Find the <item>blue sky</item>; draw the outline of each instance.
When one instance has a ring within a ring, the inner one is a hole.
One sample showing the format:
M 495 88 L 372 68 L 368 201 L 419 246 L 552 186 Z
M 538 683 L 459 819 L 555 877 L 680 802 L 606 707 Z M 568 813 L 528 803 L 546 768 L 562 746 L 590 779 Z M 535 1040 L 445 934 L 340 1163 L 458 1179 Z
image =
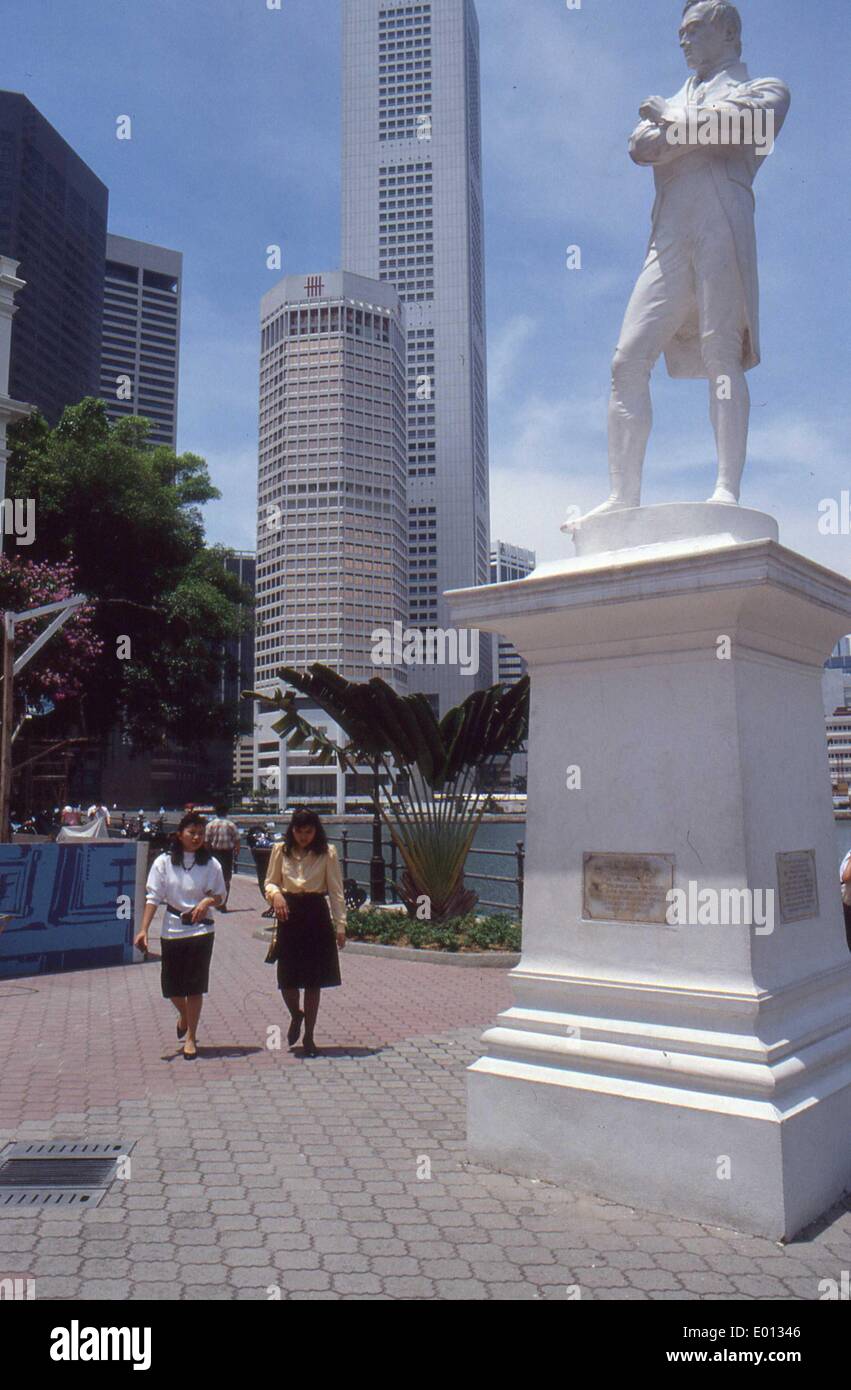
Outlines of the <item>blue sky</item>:
M 266 268 L 265 247 L 282 244 L 285 274 L 331 269 L 339 263 L 340 0 L 284 0 L 280 12 L 249 0 L 4 0 L 3 86 L 25 93 L 111 188 L 110 230 L 181 249 L 185 258 L 179 447 L 205 455 L 223 498 L 207 510 L 209 537 L 243 549 L 254 546 L 259 297 L 279 277 Z M 605 420 L 611 353 L 647 241 L 653 177 L 630 163 L 625 144 L 644 96 L 677 91 L 686 74 L 675 36 L 682 6 L 675 0 L 583 0 L 578 11 L 559 0 L 477 0 L 481 28 L 493 535 L 535 548 L 543 561 L 571 552 L 557 525 L 567 506 L 599 502 L 607 490 Z M 746 59 L 753 75 L 781 75 L 794 91 L 789 121 L 756 184 L 761 262 L 763 363 L 750 377 L 754 405 L 750 458 L 742 501 L 778 516 L 782 541 L 836 569 L 851 574 L 851 537 L 822 537 L 818 530 L 818 502 L 851 487 L 849 469 L 849 83 L 851 28 L 847 0 L 742 0 Z M 646 468 L 645 502 L 706 498 L 714 477 L 705 383 L 670 382 L 660 364 L 654 378 L 655 427 Z M 115 139 L 115 118 L 130 114 L 133 140 Z M 565 248 L 581 245 L 583 270 L 566 270 Z

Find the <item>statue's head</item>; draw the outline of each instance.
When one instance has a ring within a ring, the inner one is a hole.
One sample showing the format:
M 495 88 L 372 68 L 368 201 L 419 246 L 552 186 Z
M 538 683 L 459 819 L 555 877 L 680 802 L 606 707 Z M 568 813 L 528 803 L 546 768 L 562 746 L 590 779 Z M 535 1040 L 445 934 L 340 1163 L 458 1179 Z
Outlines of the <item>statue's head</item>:
M 680 41 L 688 66 L 697 70 L 712 68 L 726 59 L 740 58 L 742 51 L 742 22 L 738 9 L 728 0 L 687 0 L 680 30 Z

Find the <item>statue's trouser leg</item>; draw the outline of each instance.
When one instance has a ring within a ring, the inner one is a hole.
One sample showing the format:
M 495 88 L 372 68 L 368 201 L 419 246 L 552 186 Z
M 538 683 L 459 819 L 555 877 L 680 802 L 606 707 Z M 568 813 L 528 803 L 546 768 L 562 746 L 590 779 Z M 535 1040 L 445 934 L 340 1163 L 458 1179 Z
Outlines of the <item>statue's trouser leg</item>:
M 746 461 L 750 408 L 750 395 L 743 365 L 747 315 L 745 296 L 739 271 L 734 240 L 726 219 L 716 219 L 703 230 L 695 251 L 695 269 L 702 356 L 709 383 L 710 415 L 715 435 L 718 461 L 716 492 L 725 500 L 739 498 L 742 475 Z
M 628 306 L 612 367 L 612 388 L 609 407 L 609 462 L 612 498 L 623 506 L 639 506 L 644 458 L 653 419 L 649 382 L 653 367 L 667 343 L 685 323 L 694 308 L 694 284 L 690 250 L 685 238 L 675 238 L 663 232 L 652 245 Z
M 740 355 L 734 366 L 720 358 L 715 362 L 707 362 L 709 378 L 710 414 L 715 435 L 718 459 L 718 473 L 716 492 L 728 493 L 738 501 L 740 494 L 742 476 L 746 460 L 750 409 L 750 394 Z
M 652 402 L 649 384 L 655 359 L 628 356 L 617 350 L 612 366 L 612 387 L 608 416 L 610 485 L 612 497 L 625 506 L 635 507 L 640 504 L 641 480 L 646 449 L 653 422 Z

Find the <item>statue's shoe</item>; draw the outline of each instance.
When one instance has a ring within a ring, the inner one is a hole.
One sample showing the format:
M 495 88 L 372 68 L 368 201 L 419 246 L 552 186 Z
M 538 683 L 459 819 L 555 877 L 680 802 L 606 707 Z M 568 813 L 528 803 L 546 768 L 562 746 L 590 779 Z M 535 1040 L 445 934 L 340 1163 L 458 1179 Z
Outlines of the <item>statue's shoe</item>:
M 625 499 L 614 494 L 604 502 L 584 515 L 573 521 L 567 523 L 560 529 L 569 533 L 589 520 L 595 517 L 622 510 L 633 509 L 640 505 L 638 500 Z
M 711 503 L 736 506 L 740 504 L 737 496 L 726 488 L 718 486 L 715 490 L 713 494 L 707 501 Z

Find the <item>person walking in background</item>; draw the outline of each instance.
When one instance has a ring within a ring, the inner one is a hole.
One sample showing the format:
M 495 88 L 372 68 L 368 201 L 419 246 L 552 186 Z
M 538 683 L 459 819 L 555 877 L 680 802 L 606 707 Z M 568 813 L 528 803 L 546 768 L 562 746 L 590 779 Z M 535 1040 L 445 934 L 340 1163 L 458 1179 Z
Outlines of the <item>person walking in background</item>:
M 307 1056 L 319 1055 L 313 1037 L 322 989 L 341 985 L 338 950 L 345 947 L 346 910 L 342 874 L 335 847 L 329 845 L 319 815 L 305 808 L 295 809 L 284 839 L 273 847 L 266 876 L 265 894 L 277 917 L 277 982 L 292 1021 L 287 1037 L 290 1048 L 296 1045 L 304 1023 L 304 1051 Z M 299 990 L 304 989 L 304 1010 L 300 1009 Z
M 840 882 L 847 942 L 851 952 L 851 850 L 843 858 L 840 868 Z
M 215 924 L 209 914 L 212 907 L 220 907 L 224 900 L 225 886 L 221 867 L 204 842 L 206 821 L 199 813 L 193 812 L 183 816 L 168 850 L 157 857 L 151 866 L 146 887 L 146 899 L 141 928 L 135 940 L 136 946 L 145 953 L 148 948 L 148 930 L 159 906 L 166 908 L 161 931 L 162 968 L 162 995 L 170 1000 L 178 1012 L 177 1037 L 184 1040 L 183 1057 L 192 1061 L 197 1055 L 197 1031 L 204 995 L 208 992 L 210 964 L 214 942 Z
M 239 830 L 236 824 L 227 818 L 228 806 L 223 803 L 215 806 L 215 817 L 207 824 L 206 841 L 221 865 L 226 887 L 225 903 L 220 910 L 227 911 L 226 905 L 229 895 L 234 867 L 241 843 Z

